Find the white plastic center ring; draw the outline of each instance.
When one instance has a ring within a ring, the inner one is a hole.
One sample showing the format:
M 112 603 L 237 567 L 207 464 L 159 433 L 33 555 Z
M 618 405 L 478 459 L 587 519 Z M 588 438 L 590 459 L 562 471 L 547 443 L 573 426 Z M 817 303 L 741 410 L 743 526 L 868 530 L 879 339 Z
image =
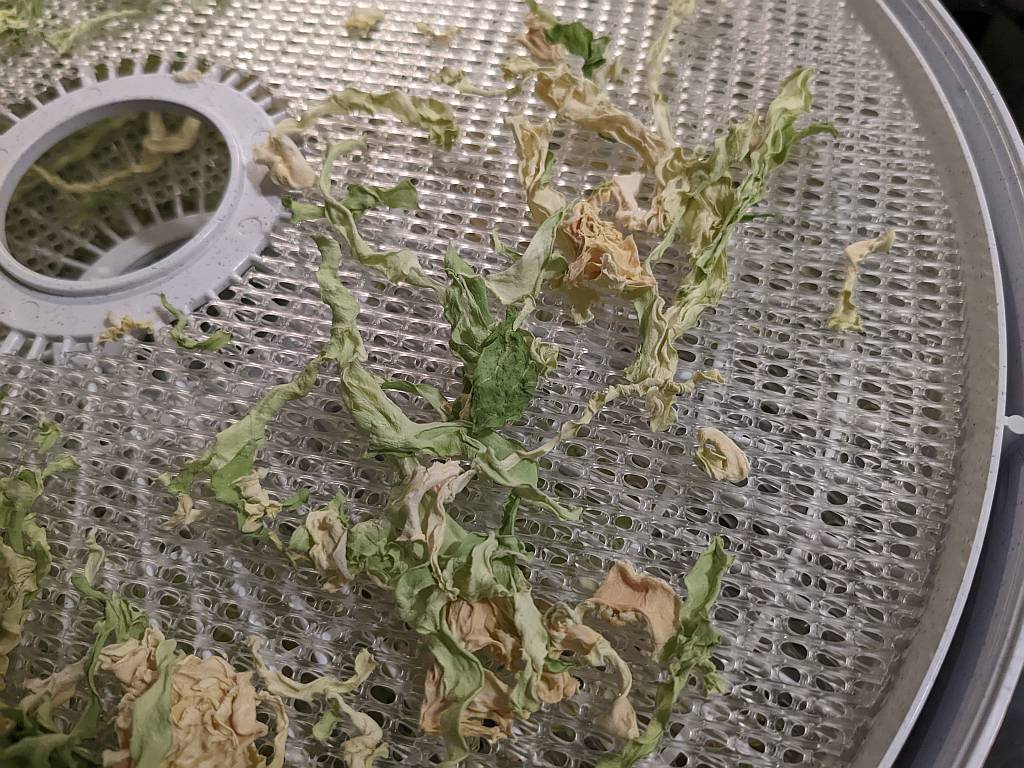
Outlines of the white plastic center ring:
M 123 253 L 107 253 L 102 267 L 76 281 L 41 274 L 14 258 L 4 236 L 0 236 L 0 324 L 23 334 L 60 338 L 91 338 L 102 331 L 109 312 L 139 318 L 154 317 L 161 292 L 176 306 L 191 308 L 219 289 L 248 267 L 263 247 L 282 210 L 276 195 L 260 187 L 266 170 L 252 162 L 252 149 L 273 128 L 273 119 L 260 104 L 233 86 L 232 80 L 219 81 L 216 70 L 194 82 L 180 82 L 168 71 L 84 81 L 81 88 L 42 105 L 17 121 L 0 136 L 0 233 L 5 233 L 7 212 L 18 183 L 40 157 L 55 144 L 97 121 L 128 113 L 150 111 L 193 115 L 206 120 L 223 135 L 231 166 L 217 211 L 197 221 L 164 222 L 166 232 L 152 233 L 177 247 L 168 255 L 141 265 L 131 263 L 133 248 L 122 244 Z

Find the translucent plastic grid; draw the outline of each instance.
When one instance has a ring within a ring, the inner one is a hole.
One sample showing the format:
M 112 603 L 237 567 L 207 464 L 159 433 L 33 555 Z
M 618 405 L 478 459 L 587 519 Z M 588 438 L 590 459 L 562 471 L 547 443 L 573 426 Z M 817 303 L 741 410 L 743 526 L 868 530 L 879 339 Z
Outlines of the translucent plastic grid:
M 768 102 L 782 78 L 797 65 L 817 66 L 815 118 L 833 120 L 841 138 L 806 141 L 774 179 L 768 200 L 731 241 L 733 289 L 679 344 L 683 368 L 718 367 L 729 383 L 680 400 L 678 426 L 660 435 L 647 432 L 635 403 L 616 402 L 544 464 L 545 489 L 586 509 L 580 524 L 526 515 L 518 531 L 536 555 L 529 567 L 538 598 L 579 600 L 621 556 L 675 583 L 710 537 L 723 534 L 736 557 L 715 616 L 726 640 L 717 655 L 731 691 L 711 699 L 687 690 L 654 766 L 840 765 L 855 752 L 922 616 L 931 565 L 946 527 L 963 396 L 963 306 L 956 233 L 926 136 L 881 53 L 845 3 L 828 0 L 732 0 L 702 5 L 674 42 L 666 84 L 680 141 L 708 144 L 720 125 Z M 267 636 L 274 662 L 292 673 L 348 673 L 356 648 L 371 645 L 383 665 L 354 702 L 381 720 L 393 753 L 385 765 L 429 765 L 442 752 L 439 742 L 415 733 L 423 671 L 422 652 L 390 608 L 390 596 L 370 584 L 329 596 L 266 547 L 239 539 L 223 509 L 186 531 L 161 528 L 174 502 L 150 484 L 160 472 L 177 467 L 272 385 L 293 376 L 327 334 L 327 315 L 314 290 L 315 248 L 301 230 L 283 223 L 250 275 L 201 310 L 206 321 L 234 332 L 236 341 L 218 355 L 182 354 L 161 334 L 154 345 L 130 343 L 120 355 L 71 355 L 60 368 L 9 357 L 3 367 L 14 387 L 1 415 L 5 466 L 26 457 L 35 418 L 56 417 L 82 464 L 81 473 L 53 482 L 42 505 L 57 563 L 37 606 L 15 674 L 38 674 L 82 655 L 92 614 L 67 585 L 90 527 L 111 555 L 106 573 L 174 636 L 247 665 L 246 633 Z M 342 27 L 349 6 L 312 0 L 269 0 L 166 9 L 133 32 L 96 43 L 78 57 L 78 66 L 142 51 L 184 52 L 230 63 L 259 76 L 297 111 L 345 84 L 371 89 L 398 86 L 447 99 L 456 109 L 462 133 L 454 151 L 445 154 L 390 118 L 334 119 L 307 141 L 306 153 L 317 157 L 326 142 L 366 131 L 370 149 L 337 167 L 336 182 L 417 180 L 421 211 L 371 213 L 360 227 L 370 243 L 411 249 L 437 274 L 448 241 L 480 269 L 501 266 L 487 244 L 492 228 L 518 248 L 531 236 L 504 117 L 524 108 L 533 116 L 547 113 L 524 96 L 513 103 L 455 95 L 428 80 L 443 65 L 464 67 L 482 86 L 496 86 L 525 8 L 506 2 L 380 2 L 388 16 L 368 41 L 348 39 Z M 362 456 L 365 443 L 337 401 L 337 382 L 326 374 L 313 395 L 289 406 L 274 424 L 262 464 L 272 469 L 266 485 L 281 495 L 308 486 L 319 503 L 344 489 L 355 519 L 377 514 L 392 476 L 383 462 Z M 574 328 L 553 296 L 539 310 L 537 330 L 560 345 L 559 364 L 515 434 L 533 446 L 629 362 L 636 345 L 635 319 L 626 305 L 607 305 L 588 328 Z M 361 326 L 374 370 L 454 389 L 459 376 L 436 305 L 421 291 L 388 286 L 348 261 L 342 277 L 362 303 Z M 477 765 L 591 766 L 613 743 L 589 726 L 611 690 L 608 675 L 589 673 L 580 697 L 534 716 L 515 739 L 469 761 Z M 668 3 L 600 0 L 551 8 L 613 37 L 627 74 L 612 94 L 618 103 L 647 114 L 641 63 Z M 843 246 L 886 229 L 896 230 L 896 247 L 863 270 L 858 295 L 867 333 L 841 336 L 824 329 L 844 274 Z M 560 128 L 556 177 L 568 192 L 585 188 L 636 162 L 608 142 Z M 754 466 L 746 487 L 710 483 L 690 462 L 693 430 L 708 423 L 723 428 L 745 448 Z M 16 59 L 0 76 L 10 100 L 26 97 L 77 66 L 41 55 Z M 316 711 L 294 712 L 289 763 L 340 767 L 338 752 L 307 739 Z M 459 498 L 454 511 L 465 523 L 494 522 L 501 493 L 476 483 Z M 627 635 L 622 648 L 637 667 L 637 711 L 650 713 L 655 672 Z M 467 30 L 454 48 L 432 47 L 412 30 L 418 20 Z M 660 279 L 678 279 L 677 258 L 660 265 Z

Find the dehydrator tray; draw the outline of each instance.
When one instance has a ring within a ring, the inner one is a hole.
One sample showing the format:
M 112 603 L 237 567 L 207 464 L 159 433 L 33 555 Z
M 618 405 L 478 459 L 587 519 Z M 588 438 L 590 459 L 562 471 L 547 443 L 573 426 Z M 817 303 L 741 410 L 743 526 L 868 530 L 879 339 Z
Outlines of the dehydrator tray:
M 735 558 L 713 618 L 726 638 L 716 654 L 729 690 L 718 697 L 686 692 L 652 766 L 891 765 L 928 694 L 963 608 L 983 539 L 1003 434 L 1005 331 L 996 243 L 982 173 L 957 116 L 962 105 L 908 22 L 925 3 L 812 0 L 703 1 L 672 42 L 665 88 L 679 142 L 708 145 L 720 127 L 769 101 L 783 78 L 798 65 L 816 67 L 814 119 L 832 121 L 839 137 L 804 142 L 774 177 L 768 197 L 731 241 L 731 288 L 722 303 L 679 341 L 683 367 L 716 367 L 727 381 L 679 402 L 679 421 L 665 433 L 651 433 L 634 405 L 611 405 L 542 470 L 545 490 L 585 510 L 580 524 L 534 514 L 520 521 L 520 538 L 537 551 L 530 569 L 536 595 L 579 600 L 617 558 L 676 579 L 714 535 L 722 535 Z M 0 409 L 0 467 L 8 471 L 28 457 L 37 419 L 57 420 L 81 470 L 51 481 L 40 504 L 56 566 L 39 594 L 10 680 L 48 673 L 84 654 L 96 612 L 70 587 L 69 576 L 83 566 L 86 531 L 96 531 L 119 589 L 196 652 L 245 659 L 247 634 L 263 635 L 276 665 L 344 675 L 358 646 L 372 647 L 382 667 L 353 703 L 379 717 L 392 751 L 382 765 L 429 765 L 442 753 L 441 741 L 415 733 L 424 660 L 381 589 L 369 585 L 329 595 L 260 543 L 240 538 L 229 515 L 211 514 L 201 525 L 167 530 L 175 500 L 153 481 L 201 449 L 269 386 L 292 378 L 327 336 L 328 315 L 315 296 L 316 250 L 308 237 L 282 217 L 261 237 L 257 217 L 232 219 L 232 249 L 177 294 L 195 319 L 232 331 L 233 343 L 216 354 L 185 354 L 158 330 L 155 340 L 100 346 L 72 325 L 33 332 L 23 314 L 0 342 L 0 370 L 10 392 Z M 461 67 L 485 87 L 501 86 L 500 60 L 513 52 L 525 8 L 509 2 L 378 2 L 386 17 L 368 40 L 344 35 L 349 7 L 306 0 L 168 6 L 58 58 L 45 46 L 13 54 L 0 72 L 0 112 L 14 125 L 41 109 L 138 73 L 213 62 L 213 80 L 243 97 L 270 120 L 297 113 L 347 84 L 370 90 L 399 86 L 452 104 L 462 132 L 452 152 L 438 150 L 391 119 L 346 117 L 324 124 L 304 146 L 312 160 L 332 141 L 365 131 L 370 149 L 336 170 L 336 181 L 384 184 L 416 178 L 421 210 L 372 212 L 361 226 L 367 241 L 411 249 L 435 276 L 449 241 L 477 268 L 498 268 L 490 232 L 520 248 L 532 235 L 505 116 L 546 112 L 525 94 L 509 103 L 453 93 L 430 79 L 443 65 Z M 266 487 L 281 498 L 304 486 L 324 501 L 342 488 L 357 520 L 375 513 L 390 482 L 386 466 L 363 455 L 363 440 L 337 402 L 337 384 L 324 375 L 311 395 L 290 405 L 272 425 L 263 460 Z M 636 328 L 626 304 L 608 304 L 586 328 L 573 326 L 553 297 L 540 306 L 560 359 L 515 434 L 531 444 L 573 414 L 629 360 Z M 439 312 L 415 290 L 394 287 L 347 261 L 340 273 L 361 304 L 360 324 L 373 370 L 445 387 L 459 380 Z M 131 210 L 105 207 L 96 223 L 128 241 L 151 225 L 170 222 L 167 243 L 216 229 L 224 172 L 208 155 L 205 162 L 171 164 L 139 189 Z M 595 711 L 586 697 L 536 715 L 518 737 L 468 761 L 480 765 L 592 766 L 611 742 L 589 726 Z M 111 249 L 100 233 L 84 246 L 51 195 L 8 204 L 3 235 L 10 252 L 48 254 L 24 267 L 46 277 L 80 278 Z M 551 11 L 612 36 L 626 74 L 612 90 L 614 102 L 644 114 L 643 57 L 667 10 L 663 1 L 553 3 Z M 824 328 L 844 275 L 843 247 L 884 230 L 897 233 L 892 253 L 864 271 L 858 295 L 866 332 L 841 335 Z M 746 486 L 710 482 L 689 460 L 695 429 L 707 423 L 728 428 L 752 460 Z M 593 187 L 627 155 L 597 138 L 560 128 L 558 179 L 568 191 Z M 330 749 L 308 738 L 312 715 L 293 712 L 288 764 L 341 765 Z M 456 507 L 464 522 L 491 517 L 499 495 L 471 487 Z M 414 28 L 418 20 L 465 30 L 458 47 L 429 46 Z M 90 313 L 120 312 L 115 285 L 89 292 Z M 653 677 L 637 684 L 636 709 L 650 711 Z M 52 7 L 58 18 L 77 19 L 82 8 L 70 1 Z M 226 137 L 232 163 L 253 165 Z M 136 299 L 153 301 L 160 290 L 135 286 Z M 212 134 L 207 155 L 226 151 Z

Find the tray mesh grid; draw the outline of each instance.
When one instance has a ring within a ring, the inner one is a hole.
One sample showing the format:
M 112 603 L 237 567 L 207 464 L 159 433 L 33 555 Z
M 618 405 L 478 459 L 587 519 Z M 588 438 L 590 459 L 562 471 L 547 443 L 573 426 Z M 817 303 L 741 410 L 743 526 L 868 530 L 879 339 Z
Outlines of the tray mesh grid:
M 711 535 L 724 534 L 738 561 L 727 578 L 715 620 L 727 639 L 717 655 L 732 690 L 714 699 L 686 693 L 656 764 L 675 766 L 841 765 L 856 749 L 922 615 L 931 563 L 940 547 L 954 478 L 965 360 L 960 260 L 954 227 L 927 137 L 882 55 L 847 4 L 830 0 L 735 0 L 703 4 L 672 48 L 674 79 L 666 84 L 681 141 L 706 144 L 726 121 L 767 103 L 781 78 L 797 65 L 817 66 L 815 117 L 832 119 L 842 136 L 808 141 L 775 178 L 761 218 L 743 227 L 731 241 L 733 289 L 680 343 L 683 367 L 716 366 L 729 382 L 679 402 L 680 422 L 668 433 L 649 434 L 633 404 L 615 403 L 543 469 L 545 489 L 586 508 L 579 525 L 533 515 L 519 524 L 522 538 L 537 551 L 530 570 L 539 597 L 579 600 L 617 557 L 676 581 Z M 35 418 L 57 418 L 83 470 L 52 483 L 41 506 L 58 564 L 39 599 L 14 674 L 43 673 L 84 653 L 93 616 L 66 583 L 81 563 L 85 531 L 93 527 L 110 555 L 106 573 L 174 636 L 247 664 L 241 641 L 249 632 L 266 635 L 277 663 L 295 672 L 347 673 L 357 646 L 372 646 L 384 665 L 356 702 L 380 717 L 393 751 L 387 765 L 428 765 L 441 752 L 439 743 L 415 734 L 423 665 L 413 637 L 394 616 L 388 596 L 370 585 L 328 596 L 259 544 L 239 540 L 225 513 L 183 532 L 161 529 L 173 502 L 150 484 L 233 420 L 268 386 L 292 376 L 327 334 L 327 315 L 316 299 L 312 242 L 283 223 L 249 275 L 201 310 L 207 319 L 234 332 L 236 342 L 217 356 L 179 353 L 162 335 L 152 345 L 130 343 L 117 355 L 74 353 L 59 366 L 9 357 L 2 364 L 12 392 L 1 413 L 0 466 L 27 458 Z M 154 51 L 178 51 L 227 62 L 258 76 L 296 111 L 346 83 L 369 89 L 400 86 L 446 98 L 456 109 L 463 133 L 448 155 L 389 119 L 337 119 L 308 140 L 306 154 L 317 155 L 326 141 L 368 131 L 369 150 L 337 170 L 336 182 L 418 180 L 421 212 L 370 213 L 361 229 L 369 242 L 410 248 L 436 272 L 449 239 L 477 267 L 499 266 L 487 243 L 492 228 L 517 247 L 531 235 L 503 117 L 520 108 L 543 115 L 541 106 L 452 95 L 428 80 L 442 64 L 463 67 L 485 87 L 501 83 L 497 62 L 510 52 L 523 8 L 506 2 L 379 2 L 389 15 L 369 41 L 349 40 L 341 27 L 349 8 L 316 0 L 265 0 L 163 10 L 135 32 L 99 41 L 68 63 L 40 54 L 17 58 L 0 73 L 0 92 L 17 101 L 84 66 Z M 266 486 L 282 495 L 305 485 L 318 501 L 344 489 L 356 519 L 376 513 L 390 480 L 385 464 L 361 455 L 364 443 L 336 401 L 336 383 L 326 375 L 313 395 L 288 407 L 273 426 L 262 463 L 271 469 Z M 347 262 L 341 276 L 362 302 L 361 326 L 374 370 L 452 388 L 458 376 L 435 305 L 420 292 L 391 287 Z M 517 435 L 534 444 L 628 363 L 635 345 L 635 323 L 625 306 L 608 306 L 585 330 L 571 326 L 553 298 L 541 307 L 542 331 L 561 347 L 558 371 L 546 382 Z M 590 766 L 612 743 L 587 725 L 608 695 L 608 678 L 595 673 L 578 699 L 537 715 L 514 741 L 470 761 L 480 765 Z M 665 12 L 665 2 L 600 0 L 551 8 L 614 37 L 628 73 L 613 95 L 618 104 L 643 111 L 646 100 L 638 65 Z M 841 337 L 822 328 L 843 276 L 842 247 L 889 227 L 898 233 L 893 253 L 863 271 L 859 296 L 867 334 Z M 745 488 L 709 483 L 689 461 L 693 430 L 704 423 L 721 426 L 745 447 L 755 468 Z M 632 161 L 611 144 L 563 130 L 556 175 L 569 191 L 587 188 Z M 314 713 L 295 712 L 288 763 L 340 767 L 340 758 L 306 738 Z M 493 520 L 499 492 L 474 485 L 455 506 L 463 521 Z M 412 30 L 417 20 L 466 29 L 456 48 L 432 48 Z M 650 712 L 653 671 L 633 647 L 625 654 L 638 662 L 637 710 Z M 661 279 L 678 277 L 678 259 L 665 263 Z M 74 2 L 59 12 L 73 19 Z

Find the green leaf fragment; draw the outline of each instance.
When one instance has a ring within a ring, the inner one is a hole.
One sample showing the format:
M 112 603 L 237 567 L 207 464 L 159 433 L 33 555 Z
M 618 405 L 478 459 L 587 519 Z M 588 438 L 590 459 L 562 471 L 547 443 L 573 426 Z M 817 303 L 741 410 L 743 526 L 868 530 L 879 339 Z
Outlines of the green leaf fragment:
M 445 619 L 439 615 L 440 629 L 427 639 L 427 645 L 434 659 L 442 671 L 445 700 L 450 703 L 440 717 L 441 731 L 448 753 L 445 766 L 455 766 L 470 754 L 470 750 L 462 729 L 463 716 L 471 701 L 484 689 L 484 669 L 479 659 L 467 650 L 453 637 Z
M 187 319 L 185 313 L 170 304 L 165 295 L 161 293 L 160 298 L 163 308 L 173 316 L 173 322 L 168 333 L 179 347 L 188 350 L 216 351 L 230 342 L 232 338 L 231 332 L 218 329 L 204 339 L 196 339 L 189 336 L 185 333 Z
M 423 383 L 415 383 L 397 379 L 391 379 L 381 382 L 381 388 L 385 390 L 401 391 L 420 398 L 427 402 L 437 414 L 444 418 L 448 418 L 450 403 L 439 389 L 431 385 Z
M 310 496 L 310 491 L 306 488 L 301 488 L 290 497 L 280 503 L 281 508 L 285 510 L 295 509 L 307 503 Z
M 9 655 L 19 643 L 31 603 L 50 567 L 51 555 L 45 529 L 36 523 L 32 508 L 36 500 L 42 495 L 46 478 L 56 473 L 76 468 L 78 464 L 69 456 L 62 456 L 46 465 L 40 470 L 20 468 L 8 477 L 0 478 L 0 691 L 9 666 Z
M 494 323 L 487 305 L 485 280 L 458 256 L 454 246 L 450 244 L 446 252 L 444 265 L 450 283 L 445 295 L 444 315 L 451 328 L 449 346 L 453 354 L 463 362 L 464 378 L 471 385 L 481 348 L 493 329 Z
M 459 93 L 487 98 L 512 96 L 519 92 L 520 88 L 518 85 L 508 88 L 484 88 L 473 83 L 468 74 L 463 70 L 447 66 L 443 66 L 431 79 L 435 82 L 451 87 Z
M 409 179 L 404 179 L 392 187 L 383 187 L 371 185 L 355 184 L 349 186 L 345 197 L 341 202 L 352 214 L 357 222 L 367 211 L 382 207 L 397 209 L 415 210 L 419 208 L 416 189 Z
M 85 574 L 77 574 L 72 580 L 76 587 L 84 587 L 86 597 L 105 604 L 105 615 L 96 623 L 94 643 L 85 657 L 46 678 L 27 681 L 24 686 L 32 692 L 19 702 L 18 708 L 0 708 L 0 764 L 36 768 L 81 768 L 98 765 L 83 747 L 82 742 L 96 737 L 101 715 L 101 703 L 95 680 L 99 654 L 113 633 L 117 642 L 143 635 L 146 623 L 144 617 L 117 596 L 109 597 L 90 585 L 103 559 L 103 551 L 90 534 L 85 543 L 89 552 Z M 52 717 L 53 710 L 70 700 L 78 693 L 77 688 L 83 676 L 90 682 L 87 701 L 76 722 L 65 734 L 60 732 Z M 5 729 L 3 725 L 4 717 L 12 722 L 13 727 Z
M 512 129 L 518 157 L 518 175 L 525 192 L 532 219 L 537 226 L 541 226 L 547 219 L 566 206 L 565 197 L 553 187 L 552 181 L 555 156 L 549 149 L 551 138 L 552 126 L 550 122 L 533 123 L 520 113 L 507 118 L 506 123 Z
M 582 71 L 585 76 L 592 79 L 595 71 L 606 63 L 605 53 L 610 40 L 607 36 L 595 37 L 592 31 L 579 21 L 575 21 L 567 24 L 556 23 L 545 30 L 545 35 L 551 44 L 562 44 L 572 54 L 579 56 L 583 59 Z
M 345 510 L 346 496 L 340 492 L 327 504 L 308 513 L 302 525 L 294 531 L 288 542 L 287 553 L 294 563 L 298 557 L 307 557 L 325 581 L 324 588 L 331 592 L 351 580 L 352 576 L 347 561 L 346 550 L 349 528 L 349 523 Z
M 37 423 L 36 445 L 37 449 L 40 453 L 47 453 L 61 440 L 62 434 L 60 428 L 55 421 L 43 419 Z
M 518 420 L 532 400 L 540 377 L 554 368 L 556 353 L 551 354 L 547 345 L 543 345 L 527 332 L 516 329 L 516 313 L 510 309 L 504 321 L 496 325 L 481 345 L 470 392 L 469 417 L 477 429 L 496 429 Z
M 161 768 L 165 757 L 172 747 L 171 696 L 171 668 L 177 660 L 176 643 L 171 640 L 162 640 L 156 650 L 156 679 L 135 701 L 132 707 L 132 725 L 129 750 L 134 768 Z
M 895 233 L 891 231 L 872 239 L 859 241 L 848 246 L 845 252 L 848 262 L 846 276 L 834 311 L 826 324 L 829 329 L 839 331 L 863 331 L 863 324 L 853 299 L 861 262 L 870 255 L 888 252 L 894 243 Z
M 354 322 L 358 312 L 358 304 L 337 277 L 341 256 L 340 249 L 334 239 L 321 237 L 316 240 L 323 256 L 316 275 L 322 298 L 331 310 L 331 328 L 330 337 L 319 354 L 306 365 L 302 372 L 291 381 L 274 387 L 240 420 L 217 435 L 213 442 L 199 458 L 186 464 L 176 475 L 165 474 L 157 478 L 172 492 L 189 499 L 193 484 L 204 477 L 210 477 L 210 485 L 217 499 L 235 509 L 239 519 L 239 527 L 248 532 L 259 530 L 257 522 L 270 512 L 261 492 L 258 473 L 254 479 L 253 460 L 256 452 L 266 441 L 266 426 L 288 402 L 304 396 L 311 390 L 324 363 L 330 359 L 342 365 L 352 360 L 362 360 L 367 357 Z M 243 482 L 250 491 L 248 501 L 239 486 Z
M 698 447 L 694 452 L 694 462 L 712 480 L 739 483 L 749 477 L 750 465 L 745 454 L 733 440 L 719 430 L 711 427 L 701 427 L 697 432 Z
M 38 717 L 15 707 L 0 706 L 0 765 L 11 768 L 100 768 L 101 763 L 87 756 L 76 754 L 72 748 L 73 740 L 70 734 L 56 732 L 40 723 Z
M 373 31 L 385 17 L 385 13 L 377 8 L 364 8 L 356 7 L 351 10 L 344 23 L 347 32 L 362 39 L 368 39 Z
M 281 198 L 283 206 L 291 212 L 291 222 L 296 224 L 308 221 L 315 221 L 326 217 L 326 210 L 324 205 L 315 203 L 309 203 L 286 196 Z
M 335 232 L 345 242 L 355 259 L 362 265 L 380 272 L 391 282 L 397 284 L 406 284 L 429 289 L 440 299 L 443 295 L 443 287 L 424 272 L 416 256 L 411 252 L 405 249 L 386 251 L 375 251 L 363 240 L 356 227 L 356 221 L 351 211 L 340 203 L 328 201 L 326 208 L 327 217 Z
M 371 653 L 363 648 L 356 657 L 354 674 L 350 678 L 343 680 L 329 675 L 318 677 L 307 683 L 299 683 L 286 677 L 266 664 L 262 657 L 264 642 L 261 638 L 251 637 L 247 640 L 255 662 L 256 672 L 263 680 L 268 691 L 277 696 L 310 702 L 319 697 L 325 700 L 327 708 L 312 729 L 313 737 L 322 742 L 328 740 L 335 725 L 341 719 L 347 719 L 356 733 L 340 745 L 343 758 L 348 768 L 372 768 L 376 759 L 386 757 L 389 748 L 383 742 L 383 732 L 372 718 L 352 708 L 342 697 L 358 689 L 374 671 L 376 664 Z
M 526 302 L 531 311 L 544 283 L 565 272 L 565 260 L 556 249 L 556 239 L 563 215 L 563 209 L 558 209 L 548 216 L 539 227 L 522 257 L 515 261 L 503 271 L 486 277 L 485 282 L 488 289 L 504 306 Z
M 667 144 L 671 144 L 673 140 L 673 131 L 671 127 L 667 103 L 659 84 L 664 73 L 664 66 L 670 40 L 681 22 L 693 15 L 696 7 L 696 0 L 671 0 L 667 18 L 662 21 L 659 31 L 648 51 L 645 64 L 646 83 L 651 102 L 655 126 L 658 133 Z
M 105 562 L 106 556 L 104 548 L 97 543 L 95 535 L 95 531 L 90 531 L 86 538 L 85 545 L 87 553 L 86 563 L 82 575 L 86 584 L 94 588 L 100 570 Z
M 212 443 L 199 458 L 189 462 L 175 475 L 164 473 L 157 479 L 172 493 L 191 496 L 192 486 L 203 477 L 209 477 L 211 489 L 218 500 L 232 507 L 238 515 L 240 528 L 245 529 L 254 511 L 246 509 L 246 501 L 238 487 L 240 482 L 254 473 L 253 462 L 256 453 L 265 443 L 267 425 L 287 403 L 306 395 L 313 388 L 324 357 L 319 356 L 308 363 L 301 373 L 291 381 L 274 387 L 241 419 L 215 436 Z
M 363 649 L 356 655 L 354 675 L 344 680 L 329 675 L 318 677 L 307 683 L 300 683 L 285 676 L 267 665 L 262 654 L 265 642 L 262 638 L 251 636 L 246 640 L 254 659 L 256 672 L 263 680 L 267 690 L 280 697 L 310 702 L 317 698 L 332 694 L 344 696 L 358 689 L 370 677 L 377 665 L 372 655 L 367 649 Z
M 732 233 L 754 205 L 761 201 L 767 192 L 769 175 L 784 163 L 793 147 L 803 138 L 821 132 L 835 133 L 833 127 L 817 123 L 798 130 L 795 122 L 811 109 L 810 81 L 814 71 L 801 68 L 788 77 L 763 117 L 757 113 L 734 125 L 717 139 L 711 153 L 695 159 L 685 159 L 679 151 L 663 160 L 659 168 L 666 185 L 666 206 L 672 213 L 671 225 L 661 243 L 649 256 L 646 263 L 649 269 L 677 239 L 688 246 L 690 269 L 669 305 L 652 287 L 634 299 L 641 329 L 641 344 L 634 362 L 626 369 L 626 377 L 633 383 L 647 380 L 672 381 L 679 361 L 673 344 L 679 336 L 695 326 L 704 310 L 718 305 L 729 286 L 727 247 Z M 664 426 L 673 420 L 651 411 L 652 425 Z M 659 412 L 663 415 L 670 404 L 661 400 Z M 733 177 L 736 172 L 743 173 L 739 181 Z
M 356 223 L 365 211 L 380 205 L 395 205 L 414 208 L 418 206 L 415 189 L 410 182 L 405 181 L 389 189 L 357 184 L 350 189 L 345 201 L 339 201 L 330 193 L 331 169 L 338 156 L 357 146 L 363 146 L 360 141 L 336 142 L 328 147 L 318 185 L 326 203 L 320 208 L 285 198 L 285 204 L 291 208 L 293 221 L 302 221 L 312 217 L 325 216 L 337 235 L 344 241 L 357 261 L 363 265 L 381 272 L 391 282 L 408 284 L 433 290 L 440 300 L 443 296 L 443 287 L 423 272 L 415 255 L 406 249 L 374 252 L 359 234 Z M 324 238 L 317 236 L 316 240 L 322 252 L 327 245 Z M 347 203 L 356 207 L 352 210 Z
M 320 104 L 310 109 L 297 120 L 286 120 L 279 124 L 276 130 L 278 136 L 302 132 L 313 126 L 321 117 L 362 113 L 372 115 L 389 113 L 408 125 L 424 129 L 434 144 L 447 150 L 451 148 L 459 133 L 453 113 L 447 105 L 435 99 L 413 96 L 402 90 L 392 90 L 372 93 L 349 87 L 330 96 Z

